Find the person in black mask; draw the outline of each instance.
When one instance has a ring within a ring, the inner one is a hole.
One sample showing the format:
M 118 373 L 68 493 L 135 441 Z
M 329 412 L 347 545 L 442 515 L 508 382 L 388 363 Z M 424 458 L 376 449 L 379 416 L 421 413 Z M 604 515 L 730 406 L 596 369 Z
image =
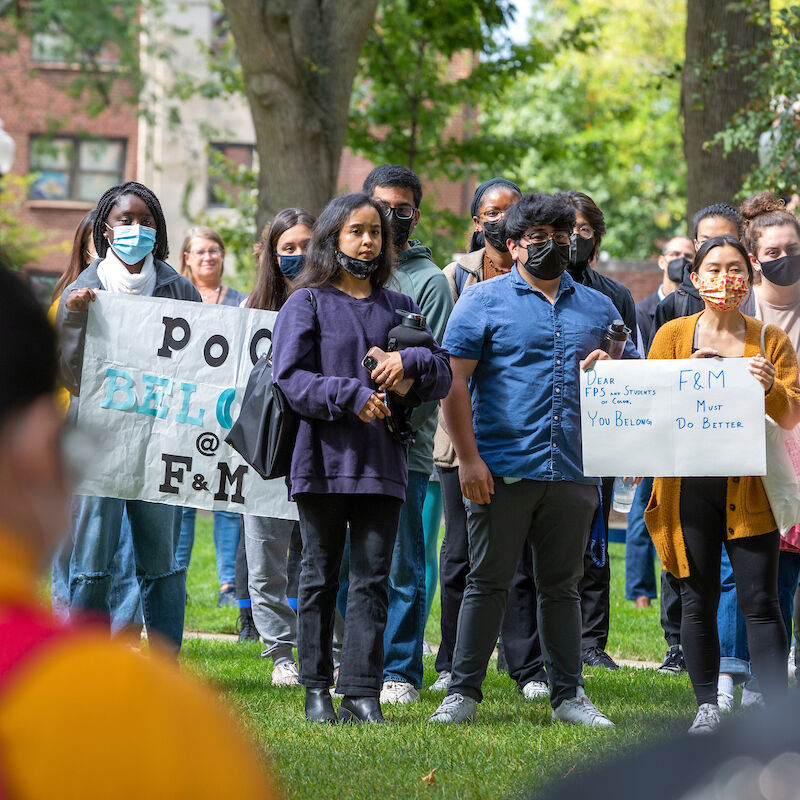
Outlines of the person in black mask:
M 437 427 L 438 402 L 429 402 L 415 409 L 409 418 L 416 442 L 409 448 L 408 478 L 389 578 L 387 623 L 384 635 L 383 683 L 380 698 L 381 703 L 404 704 L 418 701 L 422 682 L 426 592 L 426 553 L 423 522 L 423 507 L 433 466 L 434 435 Z M 396 258 L 390 287 L 411 297 L 418 305 L 437 341 L 441 341 L 453 304 L 448 281 L 432 259 L 431 251 L 417 240 L 408 239 L 419 221 L 422 187 L 417 175 L 405 166 L 383 165 L 373 169 L 364 181 L 363 189 L 382 209 L 390 226 Z
M 641 337 L 640 348 L 641 355 L 646 355 L 650 341 L 656 307 L 659 303 L 676 290 L 683 279 L 685 267 L 691 266 L 695 251 L 692 240 L 686 236 L 676 236 L 669 239 L 662 248 L 662 253 L 658 258 L 657 264 L 662 273 L 662 282 L 654 293 L 643 300 L 636 305 L 636 316 Z
M 575 281 L 592 288 L 608 297 L 617 309 L 626 326 L 630 329 L 633 345 L 637 345 L 636 332 L 637 327 L 635 305 L 629 290 L 620 283 L 593 269 L 606 228 L 603 213 L 589 196 L 581 192 L 569 191 L 558 196 L 575 209 L 576 220 L 570 240 L 570 257 L 568 271 Z M 584 561 L 584 576 L 580 584 L 583 624 L 582 646 L 584 663 L 589 666 L 598 666 L 614 670 L 618 666 L 605 650 L 608 638 L 610 615 L 609 589 L 610 585 L 610 570 L 607 557 L 603 566 L 596 565 L 588 549 Z M 604 526 L 607 534 L 614 479 L 606 476 L 603 480 L 602 490 Z

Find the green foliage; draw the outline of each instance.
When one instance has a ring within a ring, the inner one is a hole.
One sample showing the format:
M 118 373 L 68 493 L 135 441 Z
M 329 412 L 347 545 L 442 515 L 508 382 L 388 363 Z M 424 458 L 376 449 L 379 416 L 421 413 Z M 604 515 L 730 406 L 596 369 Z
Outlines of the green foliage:
M 38 229 L 23 222 L 21 218 L 24 204 L 34 179 L 33 175 L 19 176 L 10 173 L 0 177 L 0 241 L 0 245 L 13 268 L 18 269 L 27 264 L 34 263 L 47 253 L 57 248 L 68 249 L 67 243 L 56 244 L 52 242 L 52 238 Z
M 800 187 L 800 159 L 796 156 L 800 145 L 800 4 L 776 9 L 771 18 L 763 14 L 755 20 L 762 26 L 771 28 L 771 37 L 750 50 L 732 50 L 721 40 L 712 58 L 712 68 L 724 69 L 730 63 L 745 64 L 750 70 L 746 78 L 751 90 L 752 100 L 735 114 L 725 129 L 717 134 L 713 142 L 722 143 L 725 154 L 739 148 L 759 152 L 759 165 L 745 180 L 742 196 L 767 189 L 780 194 L 796 192 Z
M 680 85 L 678 75 L 683 58 L 683 17 L 686 5 L 678 0 L 664 0 L 644 6 L 635 0 L 618 0 L 612 6 L 602 0 L 555 0 L 537 7 L 531 28 L 557 38 L 565 27 L 576 26 L 580 20 L 594 28 L 594 42 L 582 51 L 563 49 L 536 74 L 524 77 L 485 108 L 480 122 L 487 132 L 525 142 L 524 155 L 516 160 L 494 162 L 490 171 L 516 180 L 525 190 L 552 191 L 572 189 L 587 192 L 604 211 L 608 230 L 602 249 L 617 258 L 647 258 L 657 251 L 656 243 L 682 230 L 685 181 L 680 119 Z
M 513 44 L 501 30 L 517 12 L 513 3 L 478 0 L 382 0 L 361 56 L 359 74 L 353 91 L 347 144 L 356 153 L 375 163 L 400 163 L 416 171 L 426 184 L 436 179 L 463 180 L 483 171 L 487 164 L 519 162 L 527 144 L 523 137 L 484 129 L 475 122 L 475 108 L 502 94 L 524 76 L 533 74 L 565 47 L 585 49 L 588 31 L 582 21 L 547 43 L 535 36 L 526 44 Z M 419 235 L 432 247 L 437 263 L 447 264 L 454 250 L 463 250 L 468 221 L 430 203 L 426 202 Z

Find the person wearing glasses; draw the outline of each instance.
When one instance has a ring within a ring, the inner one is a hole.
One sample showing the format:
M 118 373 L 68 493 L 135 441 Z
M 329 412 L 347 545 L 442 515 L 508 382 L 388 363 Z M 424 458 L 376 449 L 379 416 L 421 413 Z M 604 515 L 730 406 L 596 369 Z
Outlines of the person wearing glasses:
M 408 481 L 389 575 L 387 623 L 384 634 L 384 663 L 380 703 L 406 704 L 418 701 L 423 675 L 423 645 L 426 616 L 426 547 L 423 520 L 423 508 L 433 467 L 433 443 L 437 424 L 438 400 L 416 408 L 410 417 L 415 440 L 408 452 Z M 431 251 L 417 240 L 408 239 L 420 219 L 422 187 L 417 175 L 405 166 L 383 165 L 373 169 L 364 181 L 363 189 L 382 209 L 389 223 L 395 254 L 395 263 L 391 287 L 409 296 L 420 308 L 436 341 L 441 342 L 453 303 L 448 281 L 433 261 Z
M 189 279 L 201 295 L 204 303 L 239 307 L 247 296 L 222 283 L 225 253 L 224 243 L 219 233 L 210 227 L 198 226 L 189 230 L 184 240 L 182 248 L 182 274 Z M 213 535 L 219 588 L 217 606 L 236 606 L 235 573 L 236 556 L 242 527 L 241 515 L 230 511 L 214 510 Z M 176 555 L 179 564 L 189 570 L 195 535 L 196 508 L 184 507 L 182 513 L 181 530 Z
M 457 621 L 469 568 L 466 515 L 458 477 L 458 462 L 440 409 L 438 427 L 434 441 L 434 461 L 441 488 L 445 522 L 445 534 L 439 556 L 441 644 L 437 653 L 435 666 L 438 677 L 428 690 L 433 692 L 446 690 L 451 679 L 452 654 L 455 643 Z M 518 185 L 502 177 L 493 177 L 476 187 L 470 210 L 474 229 L 467 254 L 460 255 L 444 268 L 443 272 L 448 281 L 453 298 L 456 302 L 467 287 L 510 271 L 513 261 L 507 247 L 501 225 L 508 208 L 521 198 L 522 194 Z
M 507 210 L 504 226 L 507 246 L 515 263 L 509 274 L 476 285 L 458 300 L 448 324 L 443 345 L 449 350 L 454 383 L 442 404 L 446 422 L 459 463 L 459 481 L 466 501 L 471 564 L 458 621 L 451 683 L 431 722 L 456 723 L 474 719 L 484 677 L 502 623 L 507 595 L 525 540 L 531 544 L 538 595 L 538 624 L 554 720 L 591 726 L 614 726 L 587 698 L 581 680 L 581 609 L 578 588 L 591 527 L 598 509 L 598 479 L 583 474 L 580 426 L 579 367 L 609 356 L 600 349 L 604 331 L 619 315 L 610 299 L 574 281 L 566 270 L 576 212 L 562 196 L 527 194 Z M 639 357 L 631 340 L 626 341 L 624 357 Z

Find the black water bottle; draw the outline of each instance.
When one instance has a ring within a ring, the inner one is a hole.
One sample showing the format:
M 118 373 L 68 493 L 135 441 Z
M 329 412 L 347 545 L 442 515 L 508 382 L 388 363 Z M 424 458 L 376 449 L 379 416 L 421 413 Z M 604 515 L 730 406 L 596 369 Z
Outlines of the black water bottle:
M 430 348 L 435 342 L 427 328 L 426 319 L 423 315 L 400 309 L 394 309 L 401 318 L 401 322 L 389 331 L 388 338 L 387 351 L 398 351 L 410 347 L 425 347 Z
M 622 319 L 615 319 L 608 327 L 604 333 L 601 348 L 610 355 L 612 359 L 620 359 L 624 351 L 625 344 L 631 331 L 625 325 Z

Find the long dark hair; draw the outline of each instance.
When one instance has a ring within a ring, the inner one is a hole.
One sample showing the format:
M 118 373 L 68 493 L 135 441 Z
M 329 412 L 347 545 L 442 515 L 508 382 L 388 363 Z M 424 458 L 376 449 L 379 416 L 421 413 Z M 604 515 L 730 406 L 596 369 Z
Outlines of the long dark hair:
M 287 231 L 297 225 L 304 225 L 313 230 L 316 218 L 308 212 L 299 208 L 288 208 L 279 212 L 271 222 L 265 226 L 254 248 L 254 255 L 257 259 L 258 269 L 256 283 L 246 302 L 246 307 L 259 309 L 279 311 L 288 297 L 287 285 L 279 268 L 276 250 L 279 239 Z
M 382 245 L 377 269 L 370 275 L 371 286 L 382 289 L 392 274 L 393 256 L 391 230 L 386 216 L 376 202 L 364 193 L 353 193 L 334 198 L 322 212 L 315 225 L 304 263 L 304 268 L 295 284 L 295 288 L 311 288 L 329 286 L 337 280 L 341 269 L 336 259 L 340 232 L 353 212 L 365 206 L 369 206 L 375 209 L 380 221 L 382 236 Z
M 585 218 L 588 224 L 594 230 L 593 237 L 594 247 L 589 258 L 590 262 L 597 254 L 603 238 L 607 231 L 603 212 L 589 196 L 582 192 L 570 190 L 557 195 L 564 198 L 571 206 Z
M 725 235 L 709 238 L 700 246 L 696 253 L 690 272 L 696 273 L 710 251 L 718 247 L 730 246 L 737 250 L 743 258 L 747 268 L 749 280 L 752 282 L 753 274 L 752 266 L 746 249 L 740 240 L 726 233 Z
M 94 223 L 93 235 L 96 252 L 100 258 L 105 258 L 109 245 L 105 237 L 105 225 L 111 210 L 119 198 L 129 194 L 137 196 L 147 205 L 156 223 L 156 240 L 153 255 L 155 259 L 165 261 L 169 253 L 166 224 L 160 202 L 152 191 L 141 183 L 131 181 L 111 188 L 104 193 L 97 204 L 97 216 Z
M 61 296 L 65 289 L 75 281 L 80 273 L 88 266 L 86 261 L 85 248 L 85 240 L 92 231 L 97 214 L 97 209 L 93 209 L 80 222 L 75 233 L 69 264 L 59 279 L 54 288 L 51 300 L 54 301 Z

